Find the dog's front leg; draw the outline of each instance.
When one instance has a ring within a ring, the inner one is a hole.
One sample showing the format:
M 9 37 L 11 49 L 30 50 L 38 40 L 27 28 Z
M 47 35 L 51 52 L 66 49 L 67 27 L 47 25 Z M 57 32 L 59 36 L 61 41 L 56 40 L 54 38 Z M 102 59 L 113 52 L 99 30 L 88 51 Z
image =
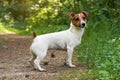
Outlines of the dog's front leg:
M 67 55 L 68 53 L 67 60 L 67 64 L 71 67 L 76 67 L 76 66 L 72 64 L 72 57 L 73 51 L 73 47 L 67 47 Z

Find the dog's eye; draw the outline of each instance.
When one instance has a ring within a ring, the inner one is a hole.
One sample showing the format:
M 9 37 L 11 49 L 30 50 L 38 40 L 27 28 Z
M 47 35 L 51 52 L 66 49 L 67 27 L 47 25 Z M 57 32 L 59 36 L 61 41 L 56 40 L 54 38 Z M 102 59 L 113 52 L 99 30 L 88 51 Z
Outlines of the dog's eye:
M 78 18 L 74 19 L 77 21 L 80 19 Z
M 83 20 L 87 19 L 85 18 L 87 17 L 83 17 Z

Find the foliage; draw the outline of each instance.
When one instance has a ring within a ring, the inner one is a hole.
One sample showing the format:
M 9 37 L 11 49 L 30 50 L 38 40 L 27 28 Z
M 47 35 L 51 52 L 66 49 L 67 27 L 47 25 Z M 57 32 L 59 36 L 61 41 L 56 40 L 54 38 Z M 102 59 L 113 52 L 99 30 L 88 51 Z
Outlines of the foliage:
M 85 61 L 84 60 L 88 63 L 88 67 L 93 70 L 92 72 L 88 72 L 92 74 L 93 74 L 96 79 L 105 80 L 118 80 L 120 79 L 119 75 L 120 77 L 120 63 L 120 46 L 119 48 L 120 42 L 120 22 L 120 18 L 118 18 L 118 15 L 120 15 L 119 9 L 116 7 L 120 5 L 116 5 L 117 3 L 117 1 L 110 2 L 112 1 L 109 0 L 103 1 L 101 0 L 100 2 L 95 4 L 93 7 L 94 8 L 93 10 L 92 8 L 93 12 L 92 11 L 90 12 L 94 14 L 92 15 L 88 18 L 93 20 L 89 21 L 89 26 L 87 30 L 86 29 L 86 34 L 84 35 L 83 42 L 80 47 L 77 48 L 78 58 L 81 62 L 81 60 Z M 96 73 L 94 75 L 93 72 L 95 70 L 96 70 Z M 110 5 L 113 4 L 117 6 Z M 99 8 L 95 8 L 96 6 Z M 97 6 L 98 5 L 99 5 L 101 6 Z
M 90 69 L 94 69 L 98 71 L 97 78 L 103 80 L 112 80 L 110 79 L 115 80 L 113 79 L 118 80 L 119 80 L 120 72 L 119 70 L 120 64 L 119 65 L 120 59 L 119 61 L 120 55 L 120 49 L 119 44 L 120 46 L 120 40 L 118 35 L 112 35 L 113 29 L 111 32 L 109 28 L 109 23 L 106 24 L 102 23 L 104 25 L 104 26 L 99 28 L 98 30 L 96 29 L 91 29 L 93 30 L 87 29 L 89 31 L 85 31 L 90 33 L 89 34 L 87 33 L 83 39 L 83 42 L 77 49 L 78 52 L 76 52 L 80 54 L 78 54 L 78 58 L 81 62 L 81 58 L 84 62 L 84 60 L 87 62 L 89 70 Z M 98 23 L 99 26 L 101 23 L 101 21 L 99 25 Z M 96 28 L 98 28 L 97 26 Z M 96 75 L 95 73 L 94 75 Z M 105 27 L 107 28 L 104 28 Z
M 90 71 L 83 73 L 85 74 L 79 74 L 79 72 L 74 72 L 67 76 L 62 77 L 60 78 L 64 80 L 68 79 L 69 80 L 75 78 L 73 79 L 89 80 L 87 79 L 96 80 L 119 80 L 120 78 L 120 27 L 120 8 L 119 10 L 120 4 L 120 0 L 4 0 L 0 1 L 0 23 L 6 27 L 0 27 L 2 30 L 8 28 L 13 28 L 23 33 L 24 30 L 25 34 L 29 34 L 33 31 L 38 33 L 39 34 L 49 33 L 52 32 L 64 30 L 68 28 L 69 26 L 70 21 L 66 15 L 70 12 L 75 12 L 77 13 L 83 11 L 88 11 L 89 13 L 88 22 L 88 26 L 85 31 L 85 33 L 82 40 L 82 44 L 75 49 L 77 50 L 75 50 L 78 55 L 78 60 L 81 62 L 87 62 L 88 67 Z

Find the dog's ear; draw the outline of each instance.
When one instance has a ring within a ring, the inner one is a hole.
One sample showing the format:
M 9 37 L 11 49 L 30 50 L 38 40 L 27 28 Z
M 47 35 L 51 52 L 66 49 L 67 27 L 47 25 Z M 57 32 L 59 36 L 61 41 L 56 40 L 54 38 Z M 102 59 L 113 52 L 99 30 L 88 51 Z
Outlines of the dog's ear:
M 84 17 L 88 17 L 88 15 L 89 13 L 85 11 L 81 12 L 86 16 Z
M 68 16 L 71 20 L 74 19 L 75 15 L 75 13 L 69 13 Z

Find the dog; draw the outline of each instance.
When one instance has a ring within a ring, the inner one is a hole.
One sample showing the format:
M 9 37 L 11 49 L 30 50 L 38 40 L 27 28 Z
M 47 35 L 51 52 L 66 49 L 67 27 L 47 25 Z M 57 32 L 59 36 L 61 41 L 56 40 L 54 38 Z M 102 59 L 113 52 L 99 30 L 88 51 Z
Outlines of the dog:
M 66 30 L 58 32 L 57 32 L 46 34 L 41 35 L 37 36 L 35 35 L 37 34 L 33 33 L 33 37 L 34 37 L 33 41 L 30 47 L 30 52 L 31 52 L 33 56 L 31 60 L 31 62 L 34 68 L 40 71 L 46 71 L 45 69 L 40 66 L 40 62 L 44 59 L 47 53 L 47 50 L 52 49 L 58 49 L 65 50 L 67 51 L 67 55 L 66 64 L 70 67 L 76 67 L 76 66 L 72 64 L 72 56 L 74 48 L 81 43 L 82 36 L 84 32 L 84 28 L 85 30 L 88 14 L 88 12 L 84 11 L 80 13 L 75 14 L 77 13 L 69 13 L 68 16 L 69 17 L 71 21 L 70 28 Z

